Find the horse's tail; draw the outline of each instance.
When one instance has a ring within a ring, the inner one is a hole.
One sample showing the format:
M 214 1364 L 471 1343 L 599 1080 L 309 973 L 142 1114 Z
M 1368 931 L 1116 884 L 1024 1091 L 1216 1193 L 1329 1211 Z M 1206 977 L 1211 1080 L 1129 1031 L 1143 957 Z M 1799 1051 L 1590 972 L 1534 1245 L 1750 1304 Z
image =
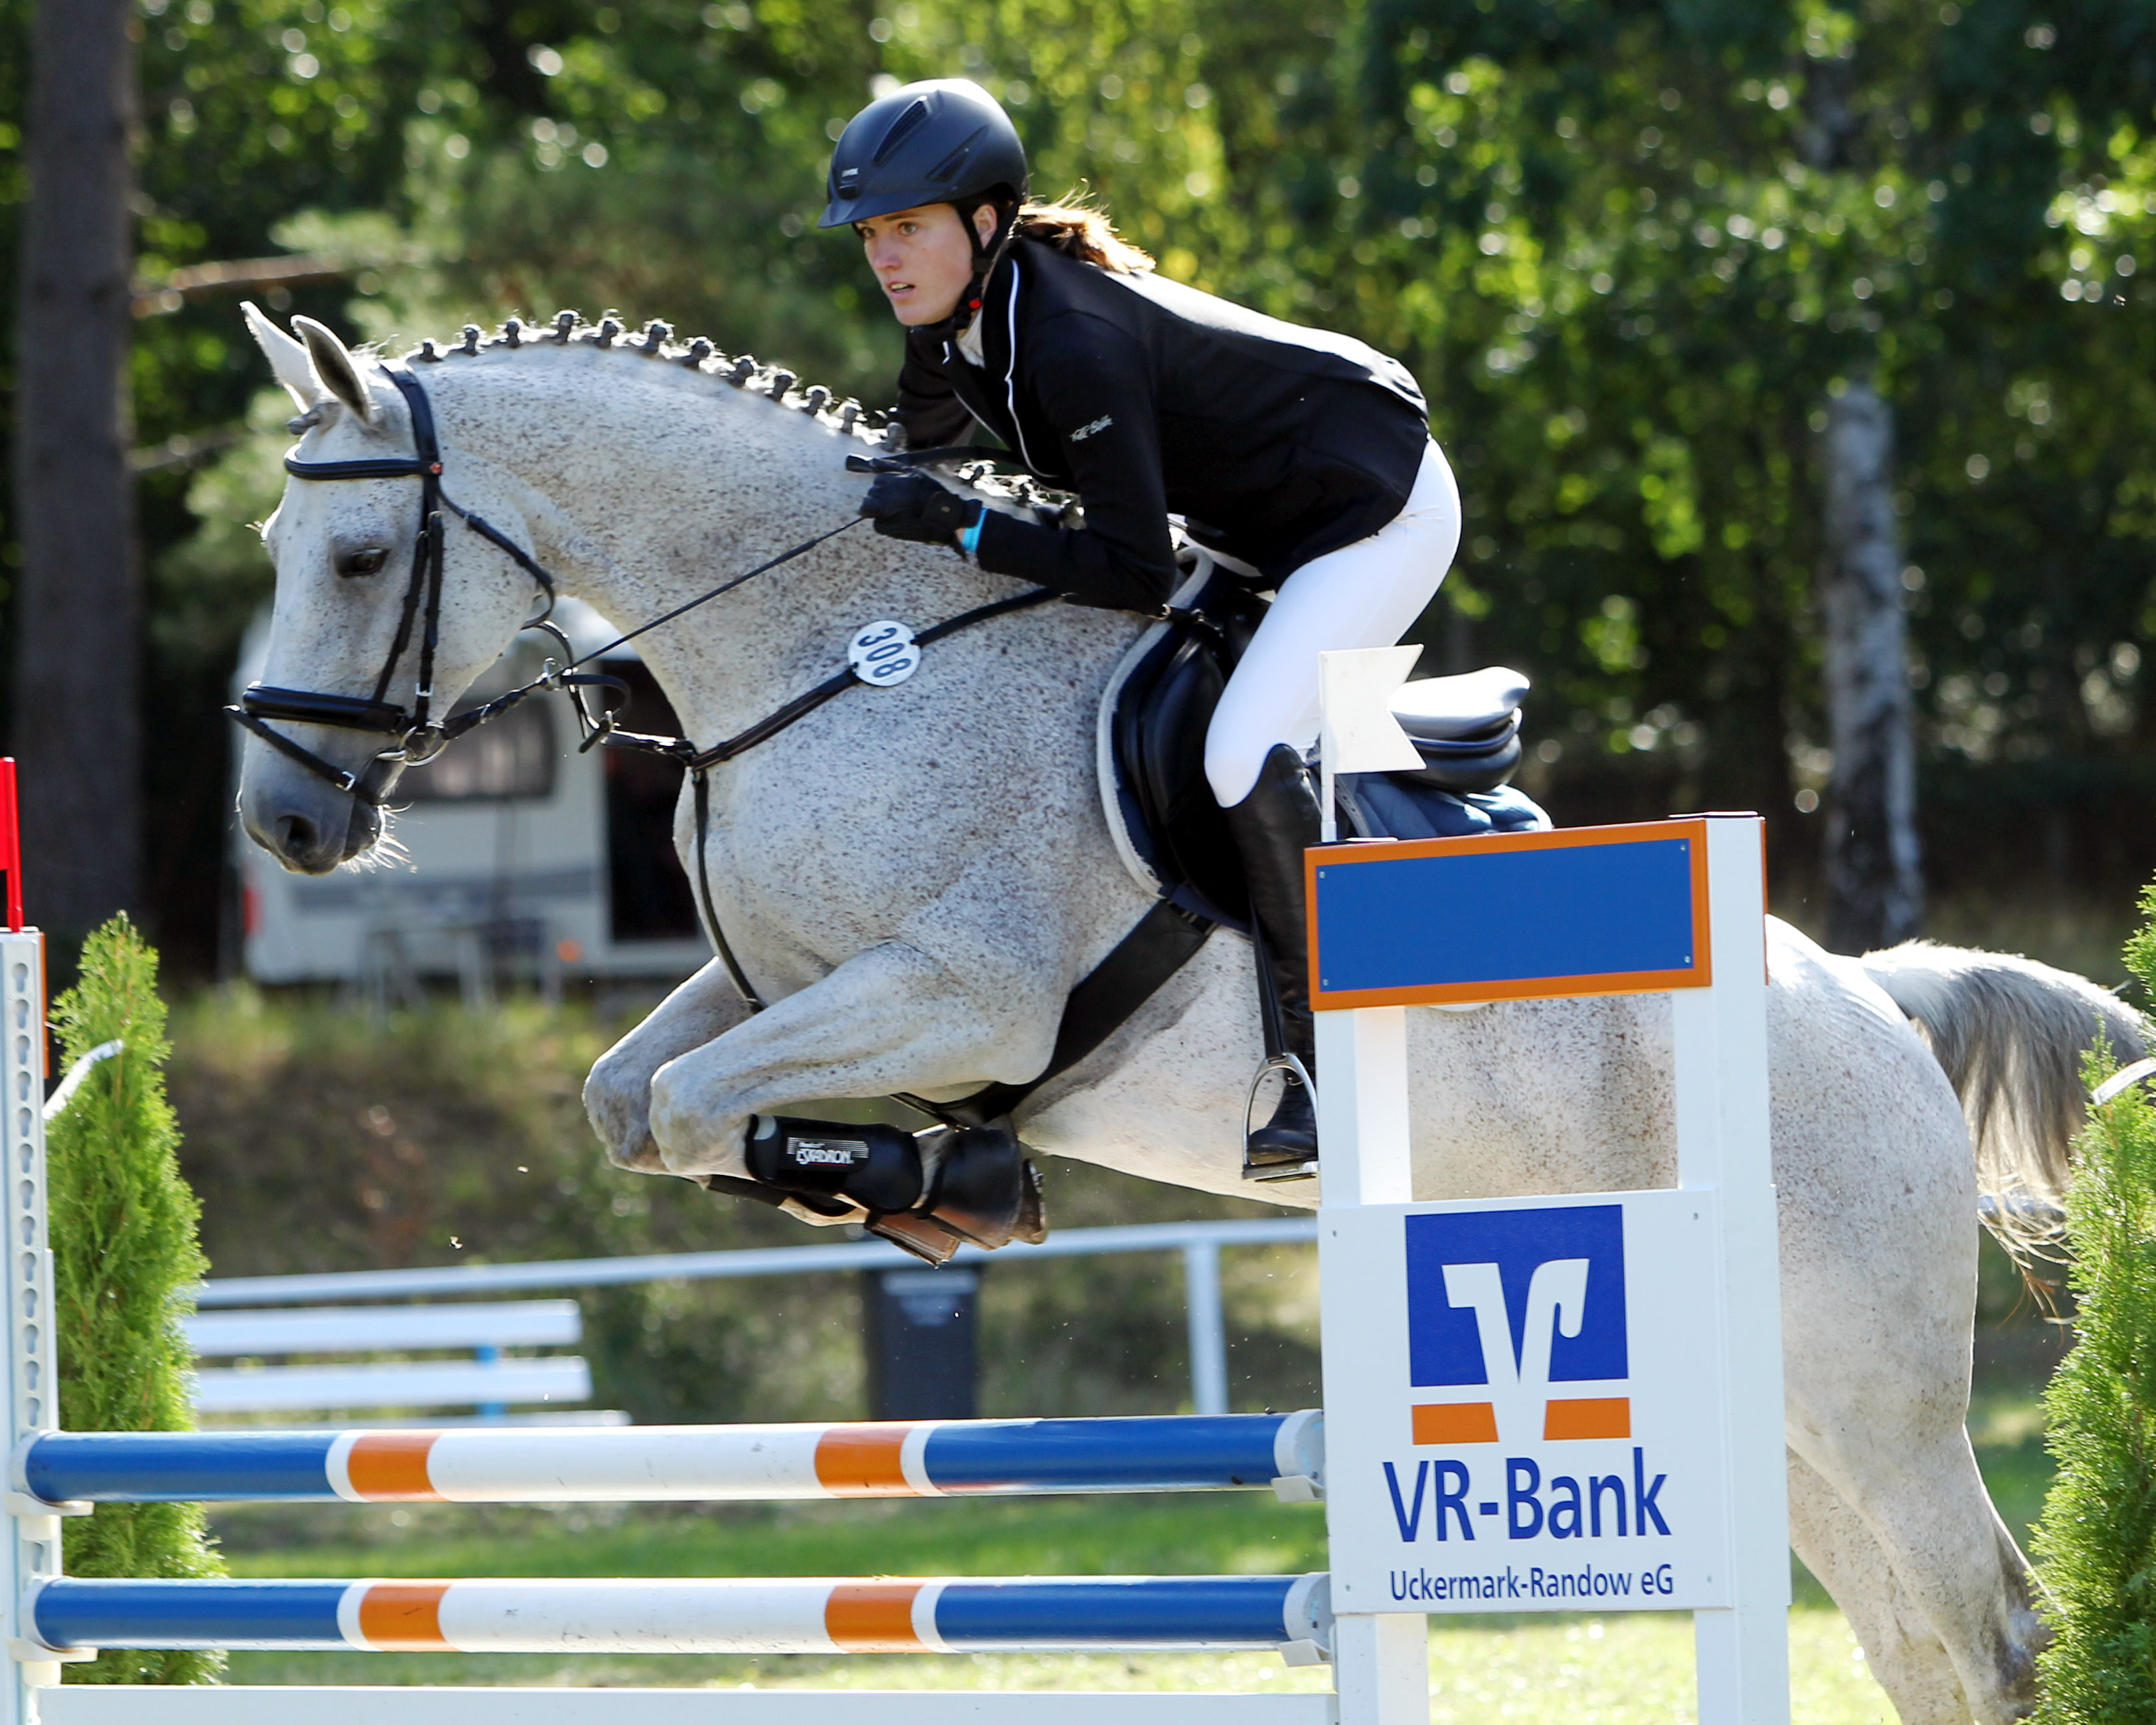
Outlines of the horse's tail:
M 2142 1058 L 2156 1040 L 2148 1019 L 2087 978 L 2016 956 L 1961 949 L 1914 941 L 1863 956 L 1861 967 L 1914 1022 L 1959 1096 L 1970 1130 L 1987 1219 L 2010 1242 L 2032 1242 L 2056 1232 L 2058 1202 L 2071 1177 L 2070 1150 L 2087 1115 L 2082 1057 L 2101 1034 L 2121 1064 Z

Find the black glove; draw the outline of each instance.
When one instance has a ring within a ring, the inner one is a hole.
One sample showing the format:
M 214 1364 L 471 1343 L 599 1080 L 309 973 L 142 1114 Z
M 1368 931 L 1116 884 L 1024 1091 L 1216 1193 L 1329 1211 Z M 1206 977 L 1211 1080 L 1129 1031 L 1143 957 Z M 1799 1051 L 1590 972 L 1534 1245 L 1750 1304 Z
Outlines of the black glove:
M 975 521 L 983 506 L 978 499 L 962 499 L 931 478 L 919 473 L 892 473 L 877 476 L 860 505 L 860 514 L 873 520 L 877 534 L 933 545 L 952 545 L 958 532 Z

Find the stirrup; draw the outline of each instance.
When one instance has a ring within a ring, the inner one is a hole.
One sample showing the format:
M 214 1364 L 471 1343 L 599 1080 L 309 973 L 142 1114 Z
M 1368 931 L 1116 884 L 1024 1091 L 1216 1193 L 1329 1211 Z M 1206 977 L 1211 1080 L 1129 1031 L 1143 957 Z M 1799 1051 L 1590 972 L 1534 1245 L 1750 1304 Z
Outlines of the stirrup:
M 1313 1080 L 1298 1056 L 1290 1051 L 1266 1056 L 1255 1076 L 1246 1098 L 1245 1127 L 1245 1158 L 1241 1178 L 1252 1183 L 1274 1183 L 1313 1178 L 1320 1172 L 1320 1157 L 1315 1153 L 1303 1158 L 1270 1163 L 1253 1163 L 1248 1146 L 1255 1131 L 1254 1116 L 1258 1094 L 1267 1078 L 1277 1070 L 1286 1076 L 1289 1082 L 1301 1084 L 1308 1097 L 1314 1122 L 1317 1111 L 1317 1097 Z

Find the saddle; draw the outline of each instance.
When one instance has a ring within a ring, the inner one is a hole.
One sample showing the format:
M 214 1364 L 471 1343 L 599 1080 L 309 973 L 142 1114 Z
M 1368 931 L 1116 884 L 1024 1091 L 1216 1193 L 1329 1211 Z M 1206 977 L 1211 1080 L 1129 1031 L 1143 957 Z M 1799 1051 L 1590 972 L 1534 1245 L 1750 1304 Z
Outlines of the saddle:
M 1110 826 L 1127 870 L 1189 915 L 1247 932 L 1249 903 L 1236 845 L 1203 772 L 1206 728 L 1226 683 L 1268 608 L 1242 576 L 1201 547 L 1187 547 L 1190 569 L 1165 619 L 1131 647 L 1102 695 L 1096 738 L 1099 772 Z M 1343 836 L 1411 839 L 1549 829 L 1549 817 L 1508 782 L 1521 760 L 1521 705 L 1530 685 L 1523 675 L 1502 667 L 1406 684 L 1394 694 L 1390 706 L 1423 758 L 1415 771 L 1340 775 L 1336 781 L 1337 816 Z

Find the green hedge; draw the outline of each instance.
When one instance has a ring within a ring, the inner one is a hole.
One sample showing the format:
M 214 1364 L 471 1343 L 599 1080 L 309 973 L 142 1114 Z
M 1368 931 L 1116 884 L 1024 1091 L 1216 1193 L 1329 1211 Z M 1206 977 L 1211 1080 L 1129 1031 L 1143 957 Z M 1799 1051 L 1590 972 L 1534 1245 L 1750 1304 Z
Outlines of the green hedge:
M 2090 1114 L 2067 1205 L 2071 1281 L 2076 1299 L 2076 1340 L 2046 1392 L 2047 1440 L 2059 1469 L 2034 1538 L 2056 1638 L 2041 1657 L 2042 1725 L 2112 1725 L 2156 1721 L 2156 1461 L 2149 1423 L 2156 1405 L 2156 1112 L 2139 1085 Z M 2127 943 L 2127 964 L 2156 995 L 2156 886 L 2142 894 L 2143 928 Z M 2092 1089 L 2116 1068 L 2110 1050 L 2100 1045 L 2090 1055 L 2084 1076 Z
M 54 1003 L 54 1016 L 69 1063 L 99 1045 L 118 1039 L 125 1048 L 93 1069 L 69 1107 L 49 1127 L 49 1145 L 62 1426 L 76 1430 L 141 1431 L 190 1430 L 193 1424 L 187 1385 L 192 1355 L 179 1327 L 186 1292 L 208 1269 L 198 1238 L 198 1204 L 177 1168 L 177 1122 L 166 1099 L 162 1066 L 169 1052 L 155 954 L 124 916 L 93 934 L 83 950 L 80 983 Z M 190 1504 L 100 1505 L 93 1516 L 64 1522 L 65 1568 L 81 1576 L 193 1578 L 224 1573 L 198 1506 Z M 203 1652 L 112 1650 L 65 1670 L 69 1682 L 183 1684 L 216 1681 L 223 1656 Z

